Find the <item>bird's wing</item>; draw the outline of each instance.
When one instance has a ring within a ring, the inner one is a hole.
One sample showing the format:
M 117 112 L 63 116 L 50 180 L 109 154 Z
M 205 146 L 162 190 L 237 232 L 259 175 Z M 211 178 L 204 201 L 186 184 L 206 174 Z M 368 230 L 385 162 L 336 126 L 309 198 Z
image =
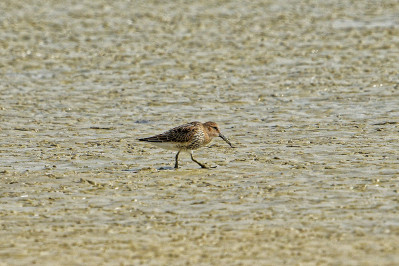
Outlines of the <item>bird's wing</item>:
M 171 129 L 161 134 L 146 138 L 139 139 L 140 141 L 155 142 L 179 142 L 183 143 L 186 142 L 190 142 L 194 137 L 198 129 L 198 127 L 202 124 L 199 122 L 191 122 Z

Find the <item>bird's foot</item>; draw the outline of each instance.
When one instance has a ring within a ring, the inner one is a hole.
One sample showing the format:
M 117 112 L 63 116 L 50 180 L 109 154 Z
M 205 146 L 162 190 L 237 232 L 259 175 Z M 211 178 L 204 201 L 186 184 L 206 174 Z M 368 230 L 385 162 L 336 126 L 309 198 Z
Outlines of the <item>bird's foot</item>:
M 208 166 L 203 164 L 199 165 L 202 167 L 200 168 L 208 169 L 217 168 L 217 166 Z

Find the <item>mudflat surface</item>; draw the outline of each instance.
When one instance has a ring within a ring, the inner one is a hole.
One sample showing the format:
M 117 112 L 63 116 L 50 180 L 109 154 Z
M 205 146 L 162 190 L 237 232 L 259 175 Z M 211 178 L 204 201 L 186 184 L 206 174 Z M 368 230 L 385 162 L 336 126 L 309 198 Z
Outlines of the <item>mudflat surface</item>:
M 399 263 L 399 207 L 398 196 L 399 166 L 398 161 L 399 107 L 399 1 L 129 1 L 0 1 L 0 265 L 135 265 L 276 265 L 280 264 L 303 265 L 393 265 Z M 236 148 L 231 150 L 221 139 L 215 139 L 210 146 L 195 152 L 198 160 L 218 167 L 210 170 L 201 169 L 185 155 L 181 156 L 181 168 L 173 171 L 174 153 L 138 142 L 137 138 L 154 135 L 177 125 L 196 120 L 217 122 Z

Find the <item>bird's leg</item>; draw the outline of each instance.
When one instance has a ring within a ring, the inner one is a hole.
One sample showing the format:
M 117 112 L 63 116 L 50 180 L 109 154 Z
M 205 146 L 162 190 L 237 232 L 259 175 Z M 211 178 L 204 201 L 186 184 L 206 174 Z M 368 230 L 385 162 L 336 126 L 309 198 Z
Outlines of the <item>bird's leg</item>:
M 175 164 L 174 168 L 176 168 L 177 170 L 178 166 L 178 158 L 180 151 L 178 151 L 178 153 L 176 155 L 175 160 Z
M 191 157 L 192 161 L 196 162 L 197 164 L 201 166 L 201 168 L 209 168 L 204 164 L 203 164 L 198 161 L 194 159 L 193 154 L 191 151 Z

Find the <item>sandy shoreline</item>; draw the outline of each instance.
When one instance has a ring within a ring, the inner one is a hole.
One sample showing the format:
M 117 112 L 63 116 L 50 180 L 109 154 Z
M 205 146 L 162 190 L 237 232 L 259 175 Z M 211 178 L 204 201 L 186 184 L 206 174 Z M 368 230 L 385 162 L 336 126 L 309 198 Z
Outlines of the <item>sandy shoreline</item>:
M 138 265 L 213 265 L 282 265 L 393 265 L 399 262 L 398 168 L 398 117 L 399 21 L 397 15 L 399 4 L 395 1 L 359 1 L 351 5 L 337 1 L 306 1 L 288 1 L 279 4 L 274 1 L 237 2 L 233 1 L 162 2 L 154 1 L 83 1 L 66 3 L 55 1 L 3 1 L 0 5 L 1 90 L 0 109 L 0 265 L 99 265 L 103 264 Z M 217 122 L 225 134 L 237 148 L 232 150 L 221 140 L 214 140 L 210 146 L 195 153 L 199 161 L 218 165 L 217 169 L 203 170 L 183 154 L 179 171 L 170 170 L 175 154 L 135 141 L 140 137 L 152 135 L 183 123 L 196 120 Z

